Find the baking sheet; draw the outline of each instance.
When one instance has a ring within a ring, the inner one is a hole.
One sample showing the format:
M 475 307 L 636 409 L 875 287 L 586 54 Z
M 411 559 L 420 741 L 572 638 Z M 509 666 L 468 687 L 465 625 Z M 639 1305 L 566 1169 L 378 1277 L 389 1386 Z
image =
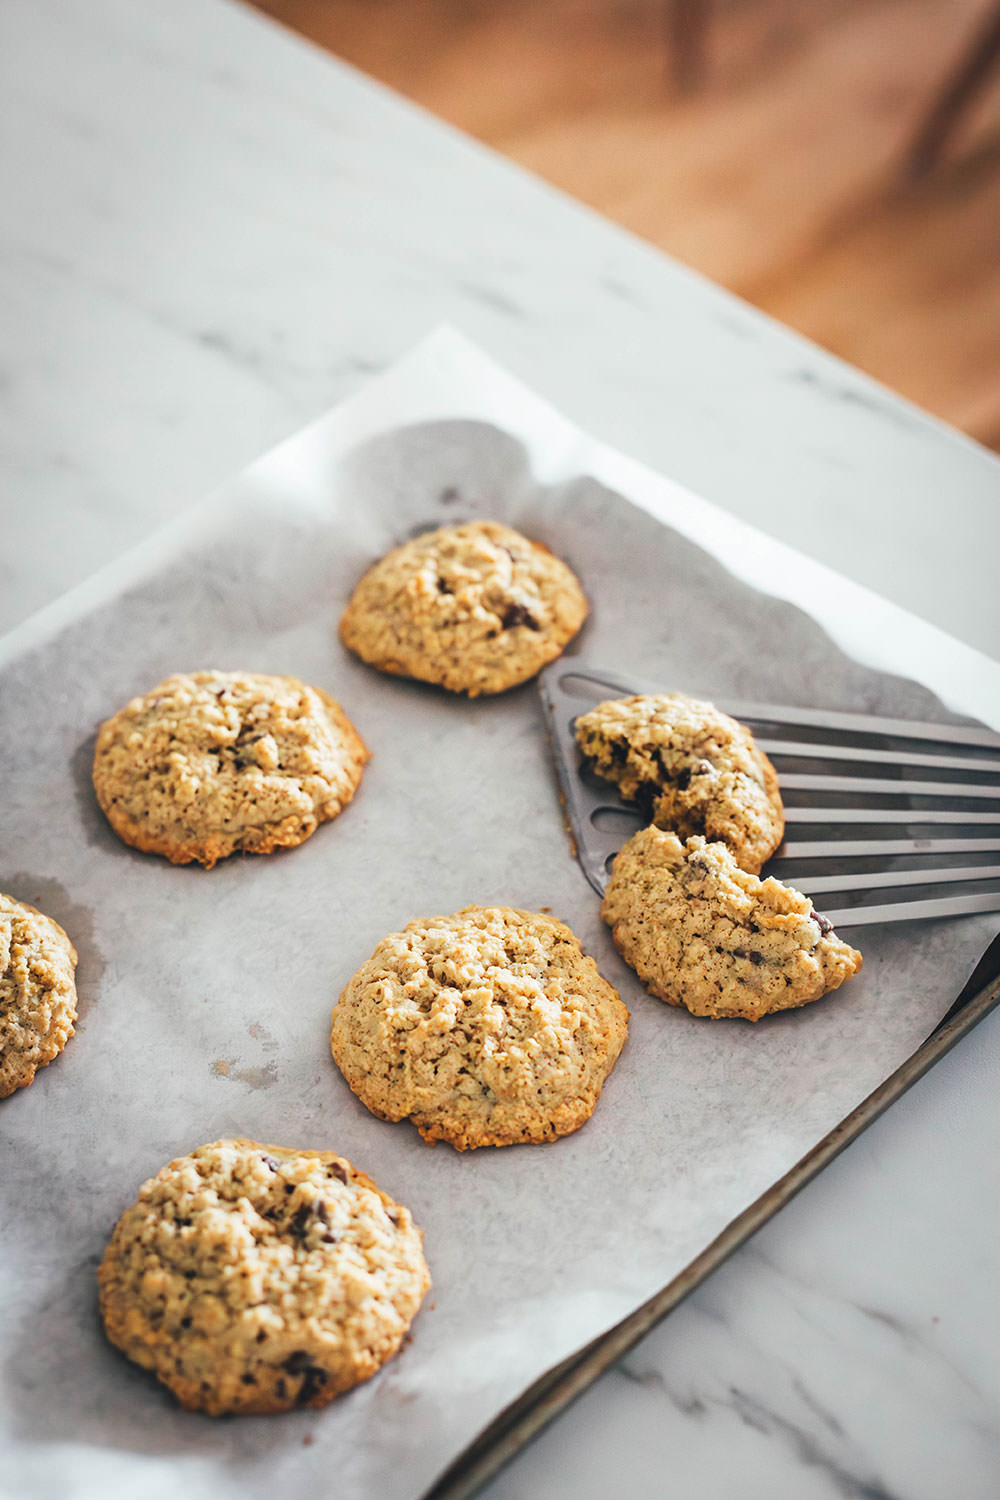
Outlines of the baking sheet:
M 237 1496 L 330 1494 L 413 1500 L 487 1421 L 532 1380 L 660 1288 L 913 1051 L 950 1006 L 997 927 L 990 916 L 863 933 L 864 973 L 827 1001 L 750 1026 L 701 1023 L 648 997 L 614 953 L 594 896 L 568 851 L 533 686 L 472 704 L 366 670 L 338 646 L 335 623 L 357 576 L 378 555 L 427 523 L 494 515 L 545 541 L 579 571 L 594 608 L 575 649 L 589 660 L 695 692 L 932 718 L 949 717 L 926 685 L 885 673 L 902 671 L 949 692 L 951 709 L 1000 724 L 1000 668 L 588 439 L 454 334 L 441 333 L 351 402 L 239 475 L 223 492 L 0 645 L 0 764 L 4 765 L 0 888 L 43 907 L 66 927 L 80 951 L 81 1023 L 62 1059 L 0 1108 L 0 1327 L 3 1339 L 0 1488 L 12 1494 Z M 172 1157 L 223 1134 L 342 1152 L 413 1209 L 436 1284 L 406 1350 L 375 1379 L 322 1412 L 217 1421 L 179 1411 L 165 1392 L 102 1341 L 93 1275 L 111 1227 L 143 1179 Z M 570 924 L 633 1011 L 629 1042 L 589 1125 L 557 1145 L 460 1154 L 370 1117 L 349 1093 L 327 1052 L 328 1012 L 340 989 L 386 931 L 473 902 L 550 908 Z M 210 872 L 175 868 L 118 844 L 93 802 L 88 775 L 97 722 L 171 671 L 208 666 L 290 673 L 336 694 L 375 753 L 353 806 L 299 849 L 264 859 L 231 859 Z

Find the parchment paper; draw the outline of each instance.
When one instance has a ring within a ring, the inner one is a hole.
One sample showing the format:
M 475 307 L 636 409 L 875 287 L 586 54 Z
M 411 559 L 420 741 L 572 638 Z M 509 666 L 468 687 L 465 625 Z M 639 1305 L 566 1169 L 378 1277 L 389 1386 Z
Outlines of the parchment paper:
M 1000 670 L 992 663 L 587 439 L 455 335 L 443 331 L 354 400 L 251 467 L 212 500 L 0 644 L 1 889 L 40 906 L 64 925 L 79 949 L 79 1030 L 59 1061 L 0 1107 L 0 1328 L 3 1340 L 0 1489 L 12 1495 L 254 1497 L 410 1500 L 531 1380 L 654 1293 L 906 1057 L 948 1009 L 996 929 L 990 916 L 858 932 L 866 963 L 861 977 L 818 1005 L 752 1025 L 699 1022 L 648 997 L 614 952 L 593 894 L 567 849 L 534 686 L 474 703 L 371 672 L 341 650 L 334 627 L 356 578 L 375 557 L 428 523 L 490 515 L 512 522 L 565 556 L 584 580 L 594 611 L 574 649 L 591 662 L 694 692 L 934 718 L 949 716 L 928 688 L 879 670 L 891 666 L 951 687 L 953 708 L 1000 724 Z M 144 1179 L 174 1156 L 225 1134 L 341 1152 L 410 1206 L 423 1229 L 435 1286 L 407 1348 L 375 1379 L 321 1412 L 219 1421 L 181 1412 L 163 1390 L 104 1342 L 96 1317 L 95 1270 L 112 1225 Z M 423 1144 L 409 1125 L 378 1123 L 355 1101 L 328 1056 L 328 1018 L 333 999 L 382 936 L 417 916 L 446 913 L 470 902 L 550 909 L 569 923 L 633 1012 L 629 1042 L 589 1125 L 558 1145 L 460 1153 Z M 375 753 L 353 806 L 297 850 L 265 858 L 233 858 L 208 873 L 132 852 L 110 834 L 88 780 L 97 723 L 170 671 L 210 666 L 290 673 L 336 694 Z M 852 660 L 790 598 L 798 597 L 866 659 Z

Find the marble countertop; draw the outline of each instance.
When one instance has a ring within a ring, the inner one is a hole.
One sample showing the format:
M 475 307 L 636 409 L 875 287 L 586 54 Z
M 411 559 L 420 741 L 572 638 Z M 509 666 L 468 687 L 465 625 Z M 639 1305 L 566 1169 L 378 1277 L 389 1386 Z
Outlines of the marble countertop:
M 34 0 L 5 7 L 0 67 L 16 147 L 6 162 L 0 291 L 3 303 L 0 630 L 16 624 L 384 367 L 442 320 L 456 325 L 589 430 L 988 653 L 1000 656 L 1000 607 L 994 573 L 1000 529 L 1000 466 L 993 456 L 658 253 L 230 0 Z M 1000 1120 L 1000 1016 L 991 1017 L 488 1487 L 489 1498 L 686 1494 L 704 1500 L 991 1497 L 1000 1485 L 1000 1206 L 996 1143 Z

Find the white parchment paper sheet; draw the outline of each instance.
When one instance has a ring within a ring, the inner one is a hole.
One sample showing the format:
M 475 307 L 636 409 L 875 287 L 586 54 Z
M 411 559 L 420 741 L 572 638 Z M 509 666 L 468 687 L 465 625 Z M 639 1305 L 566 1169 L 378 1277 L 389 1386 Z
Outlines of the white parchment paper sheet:
M 991 917 L 863 932 L 864 974 L 828 1001 L 753 1026 L 699 1022 L 648 997 L 614 953 L 594 896 L 568 851 L 533 686 L 472 703 L 369 671 L 341 650 L 334 627 L 354 582 L 371 560 L 427 523 L 490 515 L 513 522 L 569 560 L 585 582 L 594 611 L 575 649 L 589 661 L 689 691 L 921 717 L 948 717 L 929 687 L 946 694 L 952 710 L 1000 723 L 1000 667 L 587 438 L 452 332 L 442 331 L 357 397 L 244 472 L 212 500 L 0 643 L 0 888 L 42 907 L 65 926 L 80 951 L 81 1024 L 61 1060 L 0 1107 L 1 1492 L 17 1495 L 263 1496 L 413 1499 L 495 1413 L 538 1375 L 656 1291 L 913 1051 L 951 1004 L 996 929 Z M 342 1152 L 410 1207 L 423 1228 L 435 1286 L 408 1348 L 378 1377 L 321 1413 L 217 1421 L 181 1412 L 161 1389 L 104 1343 L 97 1321 L 94 1272 L 112 1225 L 143 1179 L 172 1157 L 224 1134 Z M 338 992 L 386 931 L 471 902 L 551 909 L 570 924 L 633 1011 L 629 1042 L 590 1124 L 558 1145 L 459 1154 L 367 1115 L 328 1057 L 328 1012 Z M 375 752 L 354 805 L 295 852 L 180 870 L 121 846 L 101 819 L 88 780 L 97 723 L 169 672 L 209 666 L 290 673 L 334 692 Z

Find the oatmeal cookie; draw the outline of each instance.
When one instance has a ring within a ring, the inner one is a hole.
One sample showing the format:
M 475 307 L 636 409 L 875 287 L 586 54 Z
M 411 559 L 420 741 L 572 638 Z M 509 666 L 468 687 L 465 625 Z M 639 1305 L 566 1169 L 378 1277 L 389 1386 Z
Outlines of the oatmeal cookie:
M 351 802 L 369 753 L 339 704 L 324 692 L 287 677 L 238 672 L 205 671 L 172 676 L 145 695 L 136 698 L 99 728 L 92 774 L 98 801 L 116 833 L 128 844 L 179 864 L 198 861 L 207 868 L 237 851 L 264 853 L 303 842 L 322 822 L 336 817 Z
M 409 1118 L 427 1141 L 445 1140 L 458 1149 L 549 1141 L 577 1130 L 590 1116 L 626 1038 L 628 1010 L 567 927 L 550 917 L 512 909 L 469 907 L 446 917 L 411 923 L 403 932 L 386 937 L 346 987 L 332 1013 L 332 1055 L 353 1090 L 371 1112 L 386 1121 Z
M 31 1084 L 38 1069 L 54 1061 L 72 1036 L 77 1012 L 75 978 L 77 954 L 67 934 L 54 920 L 9 896 L 0 893 L 0 1099 Z
M 601 911 L 619 951 L 653 995 L 702 1017 L 742 1017 L 754 1022 L 770 1012 L 801 1006 L 840 986 L 861 968 L 862 955 L 841 940 L 804 895 L 772 878 L 763 881 L 741 869 L 727 846 L 695 836 L 684 842 L 652 825 L 634 834 L 617 856 Z
M 757 747 L 749 730 L 710 704 L 676 693 L 604 701 L 576 720 L 576 739 L 597 773 L 616 783 L 623 798 L 646 805 L 658 827 L 672 830 L 682 838 L 697 835 L 726 843 L 743 869 L 755 875 L 781 842 L 785 824 L 777 776 L 767 756 Z
M 141 1186 L 137 1200 L 118 1220 L 99 1270 L 100 1308 L 109 1340 L 168 1386 L 183 1406 L 212 1414 L 282 1412 L 295 1407 L 319 1407 L 375 1373 L 397 1351 L 430 1284 L 420 1233 L 408 1212 L 341 1156 L 232 1139 L 216 1141 L 172 1162 Z
M 478 521 L 423 533 L 383 557 L 360 579 L 339 625 L 343 644 L 368 663 L 385 672 L 421 679 L 470 696 L 500 693 L 533 677 L 544 665 L 558 657 L 587 616 L 587 603 L 579 582 L 568 566 L 544 547 L 499 522 Z

